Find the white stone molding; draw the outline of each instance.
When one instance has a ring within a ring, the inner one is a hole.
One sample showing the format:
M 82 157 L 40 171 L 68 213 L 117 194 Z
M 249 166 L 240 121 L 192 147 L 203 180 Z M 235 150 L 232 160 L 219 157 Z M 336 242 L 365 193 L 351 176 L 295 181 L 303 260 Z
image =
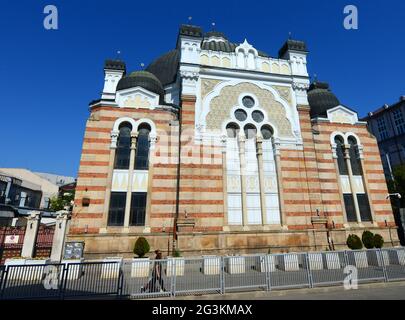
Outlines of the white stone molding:
M 199 69 L 194 67 L 182 66 L 180 68 L 180 75 L 182 83 L 182 94 L 185 95 L 191 95 L 196 96 L 197 94 L 197 86 L 199 79 Z
M 142 87 L 138 86 L 137 87 L 121 90 L 116 93 L 116 102 L 119 107 L 138 108 L 154 110 L 159 104 L 159 100 L 160 98 L 158 94 L 148 91 Z
M 328 110 L 327 111 L 327 118 L 328 118 L 330 122 L 337 123 L 351 124 L 353 125 L 357 123 L 358 123 L 358 116 L 356 112 L 352 111 L 345 107 L 341 105 L 340 105 Z
M 110 147 L 111 149 L 115 149 L 117 147 L 117 143 L 119 134 L 119 131 L 114 130 L 112 131 L 111 132 L 111 142 Z

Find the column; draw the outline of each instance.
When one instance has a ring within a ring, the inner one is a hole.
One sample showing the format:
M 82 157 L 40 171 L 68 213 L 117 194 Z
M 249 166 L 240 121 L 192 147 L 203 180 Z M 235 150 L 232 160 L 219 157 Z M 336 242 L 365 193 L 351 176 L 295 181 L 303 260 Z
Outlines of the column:
M 223 206 L 224 213 L 223 228 L 224 232 L 229 230 L 228 223 L 228 207 L 227 202 L 228 204 L 227 187 L 227 162 L 226 153 L 227 137 L 222 135 L 221 140 L 221 145 L 222 151 L 221 149 L 222 157 L 222 168 L 223 172 L 222 176 L 223 186 L 223 195 L 224 207 Z
M 348 226 L 347 215 L 344 201 L 343 196 L 343 190 L 342 188 L 340 176 L 338 162 L 337 150 L 337 146 L 338 145 L 334 144 L 332 146 L 332 156 L 334 160 L 334 163 L 335 169 L 337 173 L 337 181 L 338 187 L 341 203 L 342 210 L 343 216 L 343 223 L 346 228 Z
M 127 231 L 129 227 L 130 219 L 131 200 L 132 196 L 132 186 L 134 167 L 135 161 L 135 157 L 137 138 L 137 133 L 132 132 L 131 135 L 130 160 L 128 174 L 128 182 L 126 198 L 125 212 L 124 221 L 124 231 Z
M 40 212 L 36 211 L 32 211 L 27 219 L 27 224 L 25 233 L 23 246 L 21 254 L 21 257 L 26 258 L 33 258 L 38 231 L 40 223 L 41 215 L 40 217 Z
M 119 135 L 119 131 L 112 131 L 111 134 L 111 139 L 110 152 L 108 169 L 107 176 L 107 181 L 105 193 L 104 209 L 103 214 L 103 226 L 107 226 L 108 224 L 109 206 L 111 194 L 111 190 L 115 161 L 115 157 L 117 145 L 117 140 Z M 100 232 L 106 232 L 106 228 L 102 228 L 104 229 L 100 229 Z
M 238 137 L 239 148 L 240 168 L 241 186 L 241 190 L 242 200 L 241 198 L 242 206 L 242 224 L 245 228 L 246 227 L 248 223 L 247 214 L 247 205 L 246 184 L 246 177 L 245 170 L 246 166 L 245 147 L 245 143 L 246 139 L 244 134 L 242 130 Z
M 150 222 L 151 203 L 153 184 L 153 180 L 154 164 L 155 156 L 153 151 L 155 147 L 157 140 L 157 136 L 154 134 L 150 134 L 149 137 L 150 146 L 149 149 L 149 159 L 148 178 L 147 199 L 147 201 L 145 211 L 145 224 L 144 233 L 151 233 Z
M 265 194 L 264 172 L 263 169 L 263 151 L 262 146 L 263 138 L 259 135 L 257 135 L 256 140 L 257 149 L 256 147 L 257 154 L 258 166 L 259 183 L 260 187 L 261 212 L 262 226 L 267 225 L 266 201 Z
M 349 144 L 345 144 L 344 147 L 345 147 L 344 152 L 346 163 L 348 169 L 349 181 L 352 194 L 354 203 L 357 221 L 360 225 L 361 223 L 361 219 L 359 207 L 355 189 L 355 185 L 350 161 L 350 156 L 349 152 L 350 146 Z
M 280 211 L 281 225 L 283 229 L 287 229 L 287 221 L 286 217 L 284 200 L 283 193 L 283 183 L 282 179 L 281 162 L 280 147 L 280 143 L 278 139 L 274 140 L 274 144 L 275 162 L 277 176 L 278 186 L 279 205 Z
M 55 229 L 52 246 L 51 255 L 51 261 L 56 262 L 61 262 L 64 247 L 66 231 L 69 217 L 69 212 L 67 211 L 61 211 L 56 218 L 56 222 Z

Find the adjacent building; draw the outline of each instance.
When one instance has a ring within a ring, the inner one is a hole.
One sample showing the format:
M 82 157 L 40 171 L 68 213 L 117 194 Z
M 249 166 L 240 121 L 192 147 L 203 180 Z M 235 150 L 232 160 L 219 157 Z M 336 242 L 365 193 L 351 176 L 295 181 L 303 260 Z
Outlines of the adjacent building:
M 53 216 L 49 209 L 50 199 L 58 195 L 60 187 L 56 182 L 60 182 L 59 176 L 48 174 L 39 174 L 23 168 L 0 168 L 0 225 L 9 225 L 13 223 L 13 219 L 20 217 L 26 216 L 29 212 L 34 210 L 43 212 L 42 217 Z M 63 184 L 67 181 L 71 182 L 75 178 L 64 177 Z M 52 179 L 53 176 L 57 178 Z
M 383 165 L 385 175 L 387 179 L 392 179 L 392 169 L 396 166 L 405 164 L 405 96 L 401 96 L 398 102 L 391 105 L 386 105 L 370 113 L 362 120 L 368 122 L 370 131 L 374 134 L 377 139 Z
M 367 130 L 367 123 L 359 120 L 356 111 L 340 103 L 327 84 L 320 82 L 310 83 L 307 67 L 308 50 L 304 41 L 288 39 L 274 57 L 255 47 L 246 40 L 241 43 L 233 43 L 221 32 L 205 32 L 198 26 L 182 25 L 178 33 L 176 47 L 158 58 L 144 70 L 128 72 L 124 61 L 106 60 L 104 67 L 104 87 L 100 99 L 90 102 L 90 113 L 85 130 L 69 237 L 71 241 L 85 241 L 86 257 L 131 256 L 135 239 L 145 236 L 153 249 L 169 250 L 177 248 L 185 255 L 218 254 L 277 251 L 320 250 L 345 248 L 346 237 L 351 233 L 361 234 L 366 229 L 383 235 L 388 245 L 396 245 L 398 240 L 390 230 L 395 227 L 376 138 Z

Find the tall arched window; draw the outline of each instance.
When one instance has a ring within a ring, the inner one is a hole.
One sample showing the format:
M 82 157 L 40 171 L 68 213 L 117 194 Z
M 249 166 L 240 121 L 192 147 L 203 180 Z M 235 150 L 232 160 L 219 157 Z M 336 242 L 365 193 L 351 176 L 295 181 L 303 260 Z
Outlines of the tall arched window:
M 239 126 L 235 123 L 229 123 L 226 128 L 227 133 L 226 156 L 227 180 L 227 193 L 228 215 L 228 224 L 233 225 L 242 225 L 242 206 L 241 191 L 240 168 L 239 149 L 238 142 L 238 138 L 240 130 Z
M 239 105 L 232 110 L 230 115 L 232 119 L 226 127 L 227 138 L 226 145 L 227 200 L 228 208 L 228 225 L 242 225 L 278 224 L 281 222 L 278 189 L 278 181 L 275 162 L 275 156 L 273 150 L 273 128 L 267 123 L 267 118 L 264 112 L 260 107 L 257 98 L 252 95 L 244 95 L 239 97 Z M 258 140 L 258 133 L 264 138 Z
M 335 139 L 337 159 L 339 172 L 340 175 L 348 175 L 348 171 L 347 164 L 344 157 L 344 141 L 343 137 L 339 136 L 336 136 Z
M 353 175 L 357 176 L 361 176 L 362 174 L 361 162 L 360 162 L 358 149 L 357 140 L 352 136 L 348 137 L 348 142 L 350 146 L 349 152 L 350 156 L 350 161 Z
M 132 126 L 128 122 L 125 122 L 120 125 L 119 130 L 115 160 L 114 169 L 129 169 L 130 155 L 131 136 Z
M 141 226 L 145 225 L 146 208 L 147 200 L 147 186 L 149 163 L 149 158 L 150 144 L 149 137 L 151 130 L 150 124 L 145 123 L 139 124 L 138 130 L 134 168 L 136 171 L 134 174 L 134 179 L 136 179 L 136 186 L 141 189 L 131 193 L 130 221 L 130 226 Z
M 368 197 L 364 187 L 364 180 L 360 157 L 359 150 L 358 142 L 356 138 L 352 136 L 348 136 L 348 143 L 350 147 L 349 151 L 350 157 L 350 162 L 353 178 L 356 182 L 355 183 L 357 187 L 355 191 L 360 213 L 361 221 L 372 221 L 371 211 Z
M 141 124 L 138 129 L 138 133 L 136 150 L 135 165 L 135 169 L 138 170 L 148 170 L 149 164 L 149 151 L 150 147 L 149 136 L 151 129 L 149 125 L 147 124 Z
M 340 177 L 339 178 L 341 182 L 342 186 L 342 190 L 347 220 L 349 222 L 356 222 L 357 220 L 356 216 L 356 212 L 353 195 L 350 186 L 349 176 L 347 162 L 345 158 L 345 147 L 344 138 L 339 135 L 335 137 L 334 141 L 336 145 L 336 152 L 338 168 L 339 173 Z

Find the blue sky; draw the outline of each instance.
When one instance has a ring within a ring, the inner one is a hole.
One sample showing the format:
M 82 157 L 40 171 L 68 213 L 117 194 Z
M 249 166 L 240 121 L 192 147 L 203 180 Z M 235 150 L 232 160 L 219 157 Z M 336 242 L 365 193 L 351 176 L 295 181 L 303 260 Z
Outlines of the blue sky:
M 405 2 L 392 0 L 346 1 L 217 1 L 206 0 L 200 1 L 85 1 L 17 1 L 3 0 L 0 15 L 0 34 L 2 41 L 0 54 L 1 132 L 0 167 L 22 167 L 34 170 L 76 176 L 78 168 L 85 122 L 89 114 L 87 105 L 91 100 L 99 98 L 103 83 L 103 63 L 106 58 L 115 57 L 117 49 L 121 51 L 121 58 L 125 60 L 129 71 L 140 69 L 141 62 L 147 64 L 164 52 L 174 48 L 179 25 L 188 22 L 188 17 L 192 15 L 192 23 L 202 26 L 208 32 L 211 28 L 211 23 L 216 22 L 216 31 L 223 31 L 232 42 L 242 42 L 245 38 L 257 48 L 275 56 L 290 32 L 294 38 L 306 41 L 309 49 L 308 66 L 311 75 L 317 74 L 319 80 L 328 81 L 341 102 L 357 110 L 361 116 L 385 103 L 392 104 L 404 94 L 405 48 Z M 354 3 L 359 9 L 359 30 L 349 32 L 343 28 L 343 7 Z M 50 31 L 43 28 L 43 8 L 48 4 L 56 5 L 59 11 L 59 29 Z

